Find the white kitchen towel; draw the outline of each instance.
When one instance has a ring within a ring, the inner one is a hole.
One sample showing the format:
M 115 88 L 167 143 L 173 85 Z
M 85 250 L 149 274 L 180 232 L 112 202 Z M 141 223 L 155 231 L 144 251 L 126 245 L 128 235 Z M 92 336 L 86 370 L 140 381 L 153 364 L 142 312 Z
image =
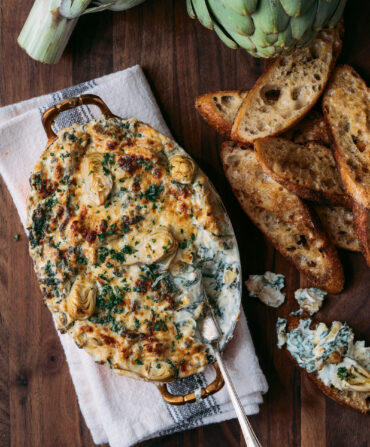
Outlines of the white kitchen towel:
M 125 447 L 150 438 L 233 418 L 235 414 L 225 388 L 216 394 L 197 403 L 176 407 L 165 403 L 155 385 L 119 376 L 106 367 L 98 365 L 66 335 L 59 335 L 61 340 L 79 401 L 80 408 L 96 444 L 108 442 L 112 447 Z M 139 65 L 124 70 L 50 94 L 5 107 L 0 109 L 0 173 L 5 181 L 24 225 L 26 217 L 26 199 L 29 187 L 28 180 L 31 170 L 45 147 L 47 140 L 40 119 L 45 109 L 63 99 L 85 93 L 97 94 L 105 101 L 114 114 L 125 118 L 134 117 L 149 124 L 170 137 L 169 132 L 143 73 Z M 227 365 L 246 411 L 249 415 L 257 413 L 262 402 L 262 394 L 267 391 L 267 383 L 258 363 L 245 317 L 242 313 L 233 338 L 228 345 L 224 354 Z M 54 125 L 57 130 L 77 122 L 85 122 L 101 114 L 96 107 L 84 106 L 61 114 Z M 198 387 L 200 383 L 209 383 L 214 374 L 210 367 L 204 373 L 174 382 L 167 387 L 175 394 L 190 392 Z

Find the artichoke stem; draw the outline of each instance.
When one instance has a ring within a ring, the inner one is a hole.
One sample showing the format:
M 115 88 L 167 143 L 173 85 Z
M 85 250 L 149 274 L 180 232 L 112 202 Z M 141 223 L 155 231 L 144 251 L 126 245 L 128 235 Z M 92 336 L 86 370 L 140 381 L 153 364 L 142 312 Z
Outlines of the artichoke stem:
M 68 19 L 61 16 L 59 12 L 60 0 L 36 0 L 25 23 L 18 38 L 18 43 L 26 52 L 30 57 L 43 63 L 54 64 L 58 62 L 61 57 L 73 30 L 79 18 L 72 19 Z

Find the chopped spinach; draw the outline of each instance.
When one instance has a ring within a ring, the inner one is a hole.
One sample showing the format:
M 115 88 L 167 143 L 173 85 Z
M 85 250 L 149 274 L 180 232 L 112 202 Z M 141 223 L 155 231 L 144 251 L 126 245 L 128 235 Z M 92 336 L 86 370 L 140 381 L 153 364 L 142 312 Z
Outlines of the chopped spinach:
M 164 186 L 162 185 L 158 186 L 154 184 L 151 184 L 146 190 L 144 194 L 144 196 L 147 201 L 151 201 L 154 202 L 158 200 L 161 192 L 164 190 Z
M 348 371 L 346 367 L 339 367 L 337 371 L 337 375 L 341 380 L 345 380 L 352 377 L 351 373 Z

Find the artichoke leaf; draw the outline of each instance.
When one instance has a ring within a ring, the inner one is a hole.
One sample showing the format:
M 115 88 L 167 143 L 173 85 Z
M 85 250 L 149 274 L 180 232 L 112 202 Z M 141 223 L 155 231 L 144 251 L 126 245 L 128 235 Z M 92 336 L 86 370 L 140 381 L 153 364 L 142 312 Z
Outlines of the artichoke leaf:
M 281 48 L 283 49 L 288 47 L 291 46 L 294 40 L 292 35 L 292 31 L 291 26 L 288 26 L 284 31 L 278 34 L 278 38 L 274 45 L 277 48 Z
M 315 21 L 313 26 L 317 30 L 325 27 L 336 11 L 339 5 L 339 0 L 318 0 L 318 4 L 316 16 Z
M 314 2 L 307 12 L 303 15 L 299 17 L 295 17 L 291 19 L 291 26 L 292 34 L 293 38 L 298 40 L 301 39 L 306 32 L 311 29 L 316 16 L 317 6 L 317 2 Z
M 228 6 L 226 5 L 224 0 L 208 0 L 209 8 L 211 12 L 218 21 L 228 30 L 230 29 L 239 34 L 248 36 L 254 33 L 254 25 L 252 19 L 248 16 L 243 16 L 238 14 Z
M 213 29 L 213 21 L 208 10 L 207 3 L 206 5 L 206 0 L 192 0 L 192 3 L 193 9 L 198 19 L 203 26 L 209 29 Z
M 239 46 L 254 54 L 255 54 L 256 50 L 256 46 L 255 45 L 251 40 L 249 36 L 246 36 L 238 34 L 231 30 L 226 28 L 226 30 Z
M 236 49 L 238 48 L 238 44 L 231 38 L 230 38 L 222 28 L 215 24 L 214 25 L 214 29 L 219 38 L 220 38 L 225 45 L 232 49 Z
M 186 0 L 186 4 L 187 10 L 188 15 L 193 19 L 197 18 L 193 8 L 192 1 L 193 0 Z
M 241 15 L 248 15 L 248 12 L 246 8 L 245 1 L 243 0 L 225 0 L 226 5 L 227 5 L 238 14 Z
M 314 29 L 310 28 L 312 29 L 308 29 L 304 35 L 302 36 L 300 40 L 298 40 L 296 44 L 297 48 L 303 47 L 307 45 L 316 37 L 316 33 Z
M 234 10 L 237 13 L 241 15 L 250 15 L 255 11 L 258 4 L 258 0 L 225 0 L 225 3 L 230 6 L 230 8 Z
M 313 3 L 317 4 L 317 0 L 280 0 L 280 2 L 286 13 L 291 17 L 302 17 L 307 11 L 312 4 Z
M 256 51 L 256 56 L 265 58 L 269 58 L 276 57 L 278 54 L 277 48 L 274 46 L 267 46 L 269 47 L 262 48 L 258 48 Z
M 248 15 L 251 15 L 256 10 L 258 3 L 259 0 L 243 0 L 245 7 L 246 10 Z
M 290 17 L 286 13 L 281 5 L 280 1 L 272 0 L 261 0 L 257 9 L 252 15 L 252 18 L 254 22 L 256 28 L 260 28 L 264 33 L 269 34 L 277 33 L 281 32 L 286 29 L 290 21 Z
M 346 5 L 347 0 L 340 0 L 340 3 L 337 8 L 335 12 L 331 18 L 328 23 L 329 27 L 335 27 L 338 23 L 340 20 L 343 14 L 344 9 Z
M 278 40 L 279 34 L 266 34 L 261 30 L 257 27 L 254 33 L 250 38 L 251 40 L 255 45 L 257 47 L 265 48 L 272 45 L 273 44 Z

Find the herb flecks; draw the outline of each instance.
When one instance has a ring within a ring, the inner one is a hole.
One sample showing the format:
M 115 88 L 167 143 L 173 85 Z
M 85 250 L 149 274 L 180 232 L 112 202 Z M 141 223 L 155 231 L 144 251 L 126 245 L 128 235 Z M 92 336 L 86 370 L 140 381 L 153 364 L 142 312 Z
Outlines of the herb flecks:
M 164 186 L 162 185 L 157 185 L 153 184 L 149 186 L 144 193 L 144 196 L 147 201 L 149 201 L 154 202 L 158 200 L 162 191 L 164 190 Z

